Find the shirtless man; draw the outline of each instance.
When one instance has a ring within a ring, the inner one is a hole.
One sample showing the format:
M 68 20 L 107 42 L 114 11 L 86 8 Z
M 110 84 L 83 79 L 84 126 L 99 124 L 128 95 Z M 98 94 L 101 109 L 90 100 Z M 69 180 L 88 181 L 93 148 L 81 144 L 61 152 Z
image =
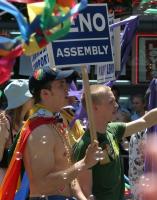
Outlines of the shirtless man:
M 42 125 L 36 128 L 28 139 L 24 153 L 24 159 L 25 167 L 29 177 L 30 181 L 30 199 L 39 199 L 41 195 L 52 196 L 47 199 L 56 199 L 54 195 L 62 195 L 62 199 L 68 198 L 73 195 L 79 199 L 86 199 L 79 189 L 76 178 L 80 170 L 88 169 L 88 168 L 96 163 L 94 154 L 98 149 L 97 144 L 90 146 L 84 159 L 72 165 L 71 152 L 71 148 L 68 139 L 67 131 L 60 119 L 59 119 L 57 124 L 53 125 Z M 35 71 L 34 75 L 30 79 L 29 85 L 30 87 L 30 91 L 34 97 L 37 109 L 35 107 L 35 112 L 32 116 L 32 118 L 38 116 L 45 116 L 43 117 L 51 116 L 55 118 L 57 117 L 53 114 L 60 111 L 64 106 L 68 105 L 68 86 L 67 82 L 70 80 L 71 81 L 74 76 L 74 72 L 72 70 L 66 71 L 54 71 L 51 69 L 43 69 L 38 71 L 38 75 Z
M 82 200 L 87 200 L 80 189 L 76 178 L 80 172 L 96 164 L 95 154 L 99 149 L 98 144 L 95 140 L 89 147 L 84 158 L 80 161 L 74 164 L 71 155 L 71 147 L 68 138 L 68 131 L 58 113 L 62 108 L 68 105 L 68 84 L 75 76 L 73 70 L 64 71 L 58 70 L 55 71 L 50 68 L 37 69 L 30 78 L 29 83 L 29 88 L 35 100 L 35 104 L 32 110 L 30 111 L 32 114 L 29 120 L 25 124 L 21 131 L 19 140 L 16 147 L 12 160 L 3 184 L 0 191 L 0 199 L 5 199 L 10 200 L 14 199 L 14 195 L 16 187 L 15 179 L 18 180 L 17 172 L 20 168 L 19 164 L 22 156 L 25 168 L 29 179 L 30 187 L 30 200 L 36 200 L 40 199 L 44 200 L 61 199 L 73 199 L 73 197 Z
M 28 137 L 27 143 L 24 152 L 24 156 L 23 156 L 25 168 L 29 178 L 30 182 L 30 200 L 36 200 L 41 198 L 44 199 L 70 199 L 73 195 L 77 198 L 82 200 L 86 199 L 82 192 L 80 191 L 78 182 L 76 178 L 80 171 L 87 169 L 93 165 L 96 164 L 95 153 L 98 149 L 98 146 L 96 142 L 89 146 L 85 158 L 78 162 L 74 164 L 72 163 L 71 154 L 71 148 L 68 139 L 68 133 L 60 117 L 56 116 L 55 114 L 60 111 L 63 107 L 68 105 L 68 81 L 73 79 L 74 74 L 74 70 L 63 71 L 48 69 L 38 69 L 30 79 L 29 84 L 30 91 L 35 99 L 35 106 L 31 119 L 42 116 L 43 117 L 52 117 L 59 121 L 53 125 L 49 124 L 44 124 L 39 126 L 32 131 L 31 136 Z

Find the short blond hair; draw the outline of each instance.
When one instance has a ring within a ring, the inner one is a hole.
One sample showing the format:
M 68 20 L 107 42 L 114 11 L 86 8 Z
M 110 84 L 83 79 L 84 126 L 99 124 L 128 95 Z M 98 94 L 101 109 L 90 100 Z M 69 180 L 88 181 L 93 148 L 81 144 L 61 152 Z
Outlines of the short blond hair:
M 98 84 L 94 84 L 96 85 L 90 85 L 90 92 L 92 103 L 99 104 L 101 103 L 103 98 L 105 98 L 106 94 L 109 92 L 111 92 L 111 88 L 107 86 Z M 85 108 L 86 108 L 85 95 L 84 93 L 82 99 L 82 104 L 84 107 Z

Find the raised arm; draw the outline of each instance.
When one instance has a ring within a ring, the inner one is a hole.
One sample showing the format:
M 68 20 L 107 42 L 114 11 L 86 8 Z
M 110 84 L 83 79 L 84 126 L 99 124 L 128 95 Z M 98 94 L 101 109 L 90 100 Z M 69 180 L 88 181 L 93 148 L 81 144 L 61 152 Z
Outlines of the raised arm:
M 154 109 L 153 109 L 148 112 L 142 117 L 134 121 L 127 123 L 126 122 L 126 127 L 124 137 L 127 137 L 132 135 L 133 134 L 143 130 L 146 128 L 149 128 L 157 124 L 157 108 L 156 108 Z

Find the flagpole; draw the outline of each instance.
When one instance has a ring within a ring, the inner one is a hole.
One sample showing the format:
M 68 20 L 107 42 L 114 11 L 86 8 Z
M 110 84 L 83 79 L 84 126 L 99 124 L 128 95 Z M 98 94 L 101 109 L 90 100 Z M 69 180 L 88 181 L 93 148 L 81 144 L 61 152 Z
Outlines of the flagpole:
M 92 102 L 90 92 L 90 88 L 88 74 L 87 67 L 86 65 L 82 65 L 81 67 L 82 75 L 84 90 L 85 97 L 86 103 L 86 108 L 88 117 L 89 125 L 91 139 L 91 143 L 95 140 L 97 140 L 95 125 L 94 120 L 93 110 L 92 106 Z

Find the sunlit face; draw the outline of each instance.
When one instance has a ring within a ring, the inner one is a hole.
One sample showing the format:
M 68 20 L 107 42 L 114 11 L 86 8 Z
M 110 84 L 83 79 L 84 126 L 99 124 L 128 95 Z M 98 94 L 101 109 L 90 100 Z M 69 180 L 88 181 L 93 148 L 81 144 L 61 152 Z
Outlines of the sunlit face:
M 140 98 L 136 97 L 134 97 L 132 101 L 132 106 L 134 111 L 136 112 L 140 112 L 144 110 L 145 106 L 145 105 Z
M 64 79 L 60 80 L 56 80 L 51 83 L 51 90 L 49 90 L 49 97 L 48 95 L 49 100 L 49 104 L 51 104 L 53 108 L 57 111 L 58 111 L 63 107 L 68 105 L 69 104 L 68 93 L 69 86 L 66 81 L 67 80 Z
M 115 100 L 115 98 L 112 92 L 113 91 L 108 91 L 103 99 L 102 98 L 101 104 L 100 104 L 96 106 L 97 108 L 98 113 L 100 113 L 101 117 L 103 117 L 105 121 L 109 121 L 107 122 L 111 121 L 117 110 L 118 105 L 117 104 Z

